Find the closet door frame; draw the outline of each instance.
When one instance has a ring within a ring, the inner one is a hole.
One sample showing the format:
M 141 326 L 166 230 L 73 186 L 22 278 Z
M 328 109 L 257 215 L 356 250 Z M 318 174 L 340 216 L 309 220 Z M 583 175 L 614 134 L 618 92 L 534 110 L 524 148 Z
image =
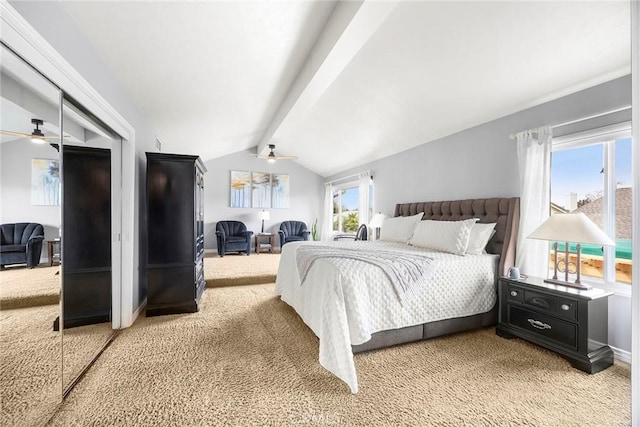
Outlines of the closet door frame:
M 3 29 L 1 37 L 2 42 L 69 96 L 110 127 L 122 137 L 120 175 L 113 181 L 120 183 L 121 197 L 115 201 L 119 204 L 121 228 L 112 230 L 112 244 L 114 260 L 112 274 L 112 329 L 126 328 L 134 322 L 144 303 L 134 312 L 134 290 L 139 288 L 138 266 L 139 262 L 136 250 L 138 238 L 135 225 L 139 215 L 135 198 L 137 185 L 135 170 L 136 161 L 135 138 L 135 129 L 11 6 L 7 1 L 3 0 L 0 3 L 0 17 Z

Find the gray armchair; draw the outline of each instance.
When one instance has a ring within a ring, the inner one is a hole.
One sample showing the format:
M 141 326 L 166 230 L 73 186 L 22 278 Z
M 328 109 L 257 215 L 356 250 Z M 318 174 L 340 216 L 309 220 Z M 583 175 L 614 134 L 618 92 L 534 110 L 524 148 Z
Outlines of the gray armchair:
M 308 231 L 307 226 L 304 222 L 300 221 L 283 221 L 280 226 L 279 234 L 281 247 L 285 244 L 289 242 L 296 241 L 301 241 L 308 240 L 309 238 L 310 231 Z
M 249 256 L 251 249 L 251 237 L 253 233 L 252 231 L 248 231 L 244 223 L 237 221 L 227 220 L 229 221 L 217 221 L 216 228 L 217 248 L 219 256 L 222 257 L 228 252 L 244 252 Z
M 13 223 L 0 225 L 0 267 L 17 264 L 26 264 L 27 268 L 31 268 L 35 267 L 39 264 L 44 238 L 44 229 L 42 225 L 37 223 Z

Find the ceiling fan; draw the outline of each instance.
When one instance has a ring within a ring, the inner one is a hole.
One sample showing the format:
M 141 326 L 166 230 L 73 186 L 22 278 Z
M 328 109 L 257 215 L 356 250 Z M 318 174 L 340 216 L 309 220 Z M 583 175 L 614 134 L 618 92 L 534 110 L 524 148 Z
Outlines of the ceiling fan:
M 296 160 L 298 156 L 279 156 L 275 154 L 275 145 L 273 144 L 269 144 L 268 146 L 270 151 L 268 155 L 266 155 L 256 154 L 256 157 L 260 158 L 267 159 L 268 162 L 273 163 L 277 160 Z
M 0 134 L 4 135 L 13 136 L 31 139 L 32 142 L 42 144 L 47 142 L 47 140 L 59 140 L 60 136 L 45 136 L 41 129 L 38 127 L 43 125 L 44 121 L 36 118 L 32 118 L 30 122 L 36 126 L 31 133 L 17 132 L 16 131 L 0 130 Z

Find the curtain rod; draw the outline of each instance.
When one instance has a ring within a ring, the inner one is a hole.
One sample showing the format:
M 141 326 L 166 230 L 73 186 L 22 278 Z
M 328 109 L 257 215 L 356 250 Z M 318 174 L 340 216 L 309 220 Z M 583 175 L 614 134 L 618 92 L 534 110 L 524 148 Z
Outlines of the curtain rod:
M 626 106 L 622 107 L 601 113 L 596 114 L 569 121 L 554 125 L 551 126 L 551 130 L 552 129 L 573 124 L 592 119 L 630 109 L 631 105 Z M 516 134 L 510 134 L 508 139 L 512 140 L 516 139 Z M 533 133 L 538 133 L 538 129 L 529 129 Z
M 355 174 L 349 175 L 330 181 L 326 181 L 325 184 L 331 184 L 352 178 L 356 177 L 360 177 L 360 174 L 362 173 L 357 173 Z M 374 176 L 370 175 L 370 179 L 373 179 L 373 177 Z

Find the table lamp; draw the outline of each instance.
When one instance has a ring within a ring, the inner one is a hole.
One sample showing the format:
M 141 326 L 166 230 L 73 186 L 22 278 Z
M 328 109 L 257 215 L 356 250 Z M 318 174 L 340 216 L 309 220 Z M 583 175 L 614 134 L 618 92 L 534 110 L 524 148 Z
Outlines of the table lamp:
M 371 228 L 375 230 L 375 240 L 379 240 L 380 229 L 382 226 L 386 217 L 388 217 L 384 214 L 379 212 L 380 213 L 375 214 L 368 225 Z
M 533 239 L 553 241 L 554 274 L 552 279 L 546 279 L 544 282 L 586 290 L 592 288 L 588 285 L 581 283 L 580 279 L 581 259 L 580 261 L 581 244 L 593 244 L 609 246 L 615 246 L 615 242 L 611 239 L 583 213 L 553 214 L 527 237 Z M 569 262 L 569 243 L 576 243 L 576 263 Z M 565 242 L 564 260 L 558 260 L 558 241 Z M 576 273 L 576 282 L 569 282 L 569 273 Z M 558 272 L 563 273 L 565 280 L 558 280 Z M 571 267 L 575 267 L 575 271 L 571 271 Z
M 259 217 L 262 221 L 262 224 L 261 233 L 264 233 L 264 221 L 270 219 L 270 212 L 265 210 L 263 210 L 259 213 Z

